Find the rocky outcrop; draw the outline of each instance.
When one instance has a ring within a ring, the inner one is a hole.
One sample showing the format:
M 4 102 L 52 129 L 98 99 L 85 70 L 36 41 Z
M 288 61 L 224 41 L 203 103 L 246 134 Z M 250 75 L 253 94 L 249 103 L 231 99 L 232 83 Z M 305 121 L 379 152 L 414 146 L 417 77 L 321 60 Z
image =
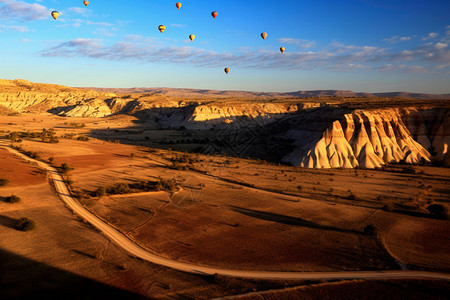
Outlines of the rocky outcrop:
M 412 108 L 404 109 L 359 110 L 344 115 L 343 119 L 334 121 L 330 127 L 326 129 L 320 137 L 313 142 L 303 145 L 297 140 L 297 149 L 283 158 L 283 161 L 299 166 L 310 168 L 352 168 L 356 167 L 367 168 L 376 168 L 388 163 L 403 161 L 407 163 L 415 164 L 423 162 L 429 162 L 433 158 L 439 161 L 448 161 L 448 146 L 450 142 L 450 129 L 449 112 L 441 110 L 420 110 Z
M 184 126 L 191 129 L 208 128 L 218 124 L 229 124 L 233 123 L 242 126 L 253 126 L 257 125 L 262 126 L 266 125 L 286 116 L 287 114 L 294 113 L 298 110 L 298 106 L 294 105 L 263 103 L 256 104 L 222 105 L 213 105 L 209 104 L 203 105 L 196 105 L 182 121 L 178 126 Z
M 258 128 L 258 132 L 263 132 L 263 138 L 258 138 L 254 132 L 253 147 L 249 146 L 250 151 L 257 153 L 264 151 L 276 159 L 285 161 L 294 165 L 311 168 L 377 168 L 387 163 L 404 161 L 412 164 L 437 160 L 449 165 L 450 161 L 449 151 L 450 135 L 449 105 L 444 102 L 438 105 L 434 102 L 417 102 L 418 106 L 405 108 L 403 102 L 398 102 L 395 108 L 374 108 L 390 106 L 384 102 L 375 104 L 367 99 L 362 109 L 356 110 L 352 104 L 361 104 L 355 101 L 342 105 L 338 103 L 319 101 L 301 101 L 297 99 L 244 100 L 236 98 L 226 99 L 190 100 L 173 98 L 155 91 L 148 91 L 136 94 L 120 95 L 106 91 L 96 91 L 45 84 L 35 84 L 25 80 L 0 80 L 0 115 L 29 112 L 36 113 L 48 112 L 58 115 L 72 117 L 105 117 L 116 114 L 130 114 L 157 128 L 164 127 L 194 129 L 214 129 L 218 132 L 233 131 L 233 135 L 243 132 L 243 128 Z M 341 92 L 340 96 L 347 96 L 348 92 Z

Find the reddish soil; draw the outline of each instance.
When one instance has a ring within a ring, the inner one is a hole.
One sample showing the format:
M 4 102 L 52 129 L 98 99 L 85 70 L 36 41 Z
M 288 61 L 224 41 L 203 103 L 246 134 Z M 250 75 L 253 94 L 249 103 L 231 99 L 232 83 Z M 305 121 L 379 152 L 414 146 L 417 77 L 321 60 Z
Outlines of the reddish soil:
M 10 180 L 10 183 L 6 186 L 11 187 L 17 187 L 30 186 L 40 184 L 46 182 L 46 174 L 40 169 L 12 155 L 5 149 L 0 149 L 0 178 L 5 178 Z M 1 186 L 0 189 L 1 192 Z

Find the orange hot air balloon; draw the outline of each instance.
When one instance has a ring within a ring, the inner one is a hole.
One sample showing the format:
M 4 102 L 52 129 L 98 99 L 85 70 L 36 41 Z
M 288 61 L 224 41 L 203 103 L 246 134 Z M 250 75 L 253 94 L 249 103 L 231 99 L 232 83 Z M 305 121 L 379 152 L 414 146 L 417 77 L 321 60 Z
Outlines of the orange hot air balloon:
M 285 49 L 285 47 L 281 47 L 280 49 L 281 53 L 284 53 Z
M 262 35 L 260 36 L 264 39 L 262 40 L 265 40 L 267 36 L 267 34 L 268 33 L 264 32 L 260 34 Z
M 192 42 L 195 38 L 195 35 L 193 34 L 192 33 L 189 37 L 189 38 Z
M 159 25 L 159 27 L 158 28 L 161 33 L 161 34 L 165 31 L 166 27 L 163 25 Z
M 218 12 L 217 11 L 213 11 L 211 14 L 214 19 L 218 16 Z
M 51 15 L 56 21 L 57 17 L 58 19 L 59 13 L 58 11 L 53 11 L 52 10 Z
M 181 7 L 182 5 L 179 1 L 178 3 L 177 1 L 176 6 L 178 9 L 178 11 Z
M 89 1 L 83 1 L 84 5 L 87 6 L 89 5 Z
M 228 67 L 224 69 L 224 71 L 227 75 L 230 71 L 230 70 Z

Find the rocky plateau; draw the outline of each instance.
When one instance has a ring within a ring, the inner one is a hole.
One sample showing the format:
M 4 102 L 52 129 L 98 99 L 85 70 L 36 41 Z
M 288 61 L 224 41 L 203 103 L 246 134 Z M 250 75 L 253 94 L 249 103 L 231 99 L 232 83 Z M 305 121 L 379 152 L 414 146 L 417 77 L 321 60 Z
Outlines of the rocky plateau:
M 224 92 L 199 90 L 159 89 L 95 89 L 75 88 L 46 84 L 38 84 L 23 80 L 0 80 L 0 114 L 47 113 L 68 117 L 85 117 L 106 118 L 118 115 L 132 115 L 139 119 L 140 125 L 151 124 L 164 128 L 194 130 L 228 130 L 245 135 L 248 128 L 257 128 L 262 135 L 257 138 L 260 144 L 265 144 L 268 138 L 282 139 L 290 145 L 280 150 L 280 160 L 286 163 L 307 168 L 378 168 L 388 163 L 402 162 L 412 164 L 439 162 L 449 166 L 448 146 L 450 142 L 450 103 L 448 95 L 409 94 L 410 98 L 385 98 L 391 96 L 409 97 L 407 93 L 383 93 L 378 97 L 372 94 L 343 91 L 318 91 L 287 93 L 266 93 Z M 182 99 L 183 90 L 187 96 Z

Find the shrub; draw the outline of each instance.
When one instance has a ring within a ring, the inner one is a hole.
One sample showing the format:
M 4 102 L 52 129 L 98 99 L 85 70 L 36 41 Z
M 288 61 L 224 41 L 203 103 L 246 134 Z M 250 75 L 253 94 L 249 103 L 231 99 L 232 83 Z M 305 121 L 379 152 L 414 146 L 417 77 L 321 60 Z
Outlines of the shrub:
M 65 178 L 64 181 L 65 184 L 69 186 L 73 185 L 74 183 L 74 181 L 70 178 Z
M 22 231 L 29 231 L 34 229 L 35 227 L 35 222 L 32 220 L 28 218 L 22 218 L 18 220 L 15 226 L 15 229 Z
M 48 160 L 48 162 L 52 164 L 54 162 L 54 158 L 53 157 L 49 157 Z
M 10 180 L 9 179 L 1 178 L 0 181 L 0 186 L 7 186 L 5 185 L 9 184 Z
M 96 192 L 96 194 L 99 198 L 100 197 L 106 196 L 107 192 L 106 194 L 106 188 L 104 187 L 99 187 Z
M 21 198 L 15 195 L 10 195 L 12 196 L 6 197 L 6 200 L 5 201 L 9 203 L 16 203 L 20 202 Z
M 89 138 L 85 136 L 79 136 L 78 135 L 77 140 L 82 141 L 89 141 Z
M 61 166 L 61 171 L 64 173 L 66 173 L 74 169 L 71 167 L 66 163 L 62 163 Z
M 364 234 L 369 235 L 374 235 L 376 232 L 376 227 L 374 225 L 370 224 L 366 226 L 365 226 L 364 230 Z
M 109 187 L 106 191 L 107 193 L 112 194 L 126 194 L 131 192 L 129 185 L 126 183 L 119 183 L 112 187 Z
M 433 205 L 429 205 L 426 209 L 434 216 L 439 219 L 447 220 L 450 219 L 449 212 L 448 208 L 445 206 L 441 204 L 431 204 Z

